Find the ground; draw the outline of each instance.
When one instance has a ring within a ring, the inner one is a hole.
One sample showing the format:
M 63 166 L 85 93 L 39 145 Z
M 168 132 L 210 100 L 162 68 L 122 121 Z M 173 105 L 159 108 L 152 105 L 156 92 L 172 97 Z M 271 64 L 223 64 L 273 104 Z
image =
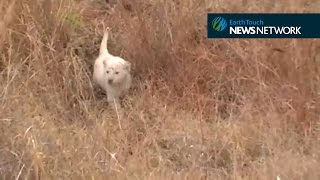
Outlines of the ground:
M 193 0 L 178 1 L 134 0 L 111 1 L 87 0 L 36 0 L 16 1 L 2 0 L 0 4 L 0 109 L 0 179 L 267 179 L 305 179 L 315 180 L 320 179 L 320 121 L 320 41 L 316 39 L 208 39 L 206 32 L 206 16 L 208 12 L 319 12 L 320 4 L 318 0 L 282 1 L 243 0 L 233 1 L 208 0 L 203 1 Z M 131 91 L 122 101 L 126 113 L 122 119 L 117 118 L 106 102 L 104 93 L 92 83 L 92 67 L 98 51 L 105 26 L 111 26 L 112 32 L 108 46 L 111 53 L 121 56 L 132 63 L 134 83 Z

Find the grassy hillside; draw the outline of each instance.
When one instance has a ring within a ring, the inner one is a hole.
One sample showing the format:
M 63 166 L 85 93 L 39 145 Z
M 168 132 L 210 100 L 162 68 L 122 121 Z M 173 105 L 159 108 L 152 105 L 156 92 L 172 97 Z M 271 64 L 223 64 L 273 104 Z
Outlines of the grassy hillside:
M 284 180 L 291 179 L 316 180 L 320 178 L 320 41 L 315 39 L 243 39 L 223 40 L 207 39 L 206 18 L 207 12 L 319 12 L 320 4 L 318 0 L 289 1 L 285 0 L 230 0 L 226 1 L 216 0 L 123 0 L 106 2 L 101 0 L 1 0 L 0 8 L 0 179 L 238 179 L 258 179 L 273 180 L 279 177 Z M 133 64 L 134 86 L 123 102 L 126 115 L 120 120 L 107 105 L 103 91 L 92 84 L 92 66 L 97 54 L 105 26 L 111 26 L 112 32 L 108 46 L 111 53 L 122 56 Z

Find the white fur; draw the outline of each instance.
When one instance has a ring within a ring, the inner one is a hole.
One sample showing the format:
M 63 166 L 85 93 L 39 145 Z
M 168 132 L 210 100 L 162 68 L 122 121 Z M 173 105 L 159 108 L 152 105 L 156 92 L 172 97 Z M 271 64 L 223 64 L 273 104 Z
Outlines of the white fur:
M 116 110 L 120 108 L 119 97 L 125 94 L 129 89 L 131 85 L 131 77 L 130 73 L 131 69 L 131 63 L 125 60 L 120 57 L 112 55 L 108 52 L 107 44 L 110 28 L 106 28 L 102 41 L 100 46 L 99 55 L 94 64 L 93 79 L 94 83 L 96 83 L 102 88 L 106 91 L 108 103 L 112 105 L 112 108 Z

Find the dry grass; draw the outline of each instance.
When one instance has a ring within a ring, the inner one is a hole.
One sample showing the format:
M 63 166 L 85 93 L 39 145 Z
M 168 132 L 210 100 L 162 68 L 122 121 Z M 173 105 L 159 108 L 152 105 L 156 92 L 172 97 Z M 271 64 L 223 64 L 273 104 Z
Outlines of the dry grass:
M 282 1 L 271 0 L 207 1 L 187 0 L 183 1 L 125 0 L 112 3 L 113 11 L 104 1 L 70 0 L 31 0 L 17 1 L 1 0 L 0 5 L 0 104 L 0 179 L 274 179 L 278 176 L 282 179 L 320 179 L 320 135 L 320 41 L 314 39 L 302 40 L 290 39 L 256 40 L 252 39 L 216 40 L 206 38 L 206 12 L 318 12 L 320 5 L 318 0 Z M 100 90 L 91 86 L 92 63 L 97 55 L 104 24 L 111 26 L 113 31 L 109 46 L 112 53 L 123 56 L 134 64 L 134 87 L 124 103 L 126 111 L 125 118 L 119 120 L 123 128 L 119 128 L 118 120 L 108 107 Z

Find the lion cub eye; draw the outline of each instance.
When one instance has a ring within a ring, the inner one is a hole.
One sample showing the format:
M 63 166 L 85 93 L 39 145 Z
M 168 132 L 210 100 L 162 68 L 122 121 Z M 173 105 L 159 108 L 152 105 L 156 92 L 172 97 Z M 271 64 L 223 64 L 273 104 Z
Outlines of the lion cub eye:
M 119 72 L 115 72 L 115 74 L 119 74 Z
M 106 71 L 107 75 L 109 72 L 110 71 Z

